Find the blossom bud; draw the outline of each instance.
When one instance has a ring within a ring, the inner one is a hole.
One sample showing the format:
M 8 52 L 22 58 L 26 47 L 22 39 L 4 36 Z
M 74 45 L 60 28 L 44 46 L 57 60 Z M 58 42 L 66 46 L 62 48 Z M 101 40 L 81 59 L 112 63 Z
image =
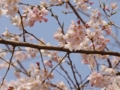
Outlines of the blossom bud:
M 39 69 L 40 69 L 40 63 L 38 62 L 36 62 L 36 66 L 37 64 L 36 68 Z
M 77 23 L 80 24 L 80 20 L 78 20 Z

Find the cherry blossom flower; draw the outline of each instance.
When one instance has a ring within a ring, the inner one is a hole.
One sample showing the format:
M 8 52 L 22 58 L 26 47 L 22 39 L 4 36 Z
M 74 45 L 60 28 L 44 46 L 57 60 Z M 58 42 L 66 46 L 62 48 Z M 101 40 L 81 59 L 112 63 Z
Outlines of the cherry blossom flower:
M 10 38 L 12 39 L 10 40 L 15 41 L 20 41 L 20 37 L 19 36 L 15 36 Z
M 111 2 L 111 6 L 112 10 L 119 8 L 118 7 L 117 3 Z
M 21 21 L 19 16 L 18 18 L 17 14 L 15 17 L 11 17 L 10 19 L 12 24 L 16 26 L 20 26 L 21 25 Z
M 106 82 L 104 76 L 100 73 L 94 72 L 93 71 L 87 79 L 90 80 L 90 84 L 93 86 L 98 87 L 103 87 L 107 84 L 105 84 L 107 81 Z M 103 81 L 104 81 L 104 82 L 103 83 Z
M 10 38 L 10 34 L 7 28 L 6 27 L 6 30 L 3 34 L 2 32 L 2 36 L 7 37 L 5 38 Z
M 69 90 L 68 89 L 64 83 L 63 82 L 59 82 L 58 81 L 57 86 L 65 90 Z
M 49 67 L 52 68 L 53 67 L 52 62 L 51 60 L 44 60 L 44 64 Z
M 28 55 L 25 54 L 21 51 L 16 51 L 14 54 L 14 58 L 17 60 L 24 60 L 29 57 L 28 56 Z
M 15 71 L 14 74 L 17 78 L 18 78 L 22 77 L 20 76 L 20 72 L 19 71 Z
M 115 72 L 117 71 L 112 68 L 106 68 L 104 72 L 107 74 L 105 75 L 108 75 L 115 76 L 117 72 Z

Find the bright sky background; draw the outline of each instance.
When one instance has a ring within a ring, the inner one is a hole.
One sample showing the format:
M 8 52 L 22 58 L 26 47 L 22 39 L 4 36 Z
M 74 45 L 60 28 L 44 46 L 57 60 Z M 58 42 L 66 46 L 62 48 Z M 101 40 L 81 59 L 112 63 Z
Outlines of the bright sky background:
M 44 38 L 44 39 L 46 42 L 51 44 L 52 45 L 58 45 L 57 41 L 53 38 L 53 36 L 55 32 L 59 26 L 57 22 L 54 18 L 50 16 L 50 12 L 48 17 L 47 15 L 46 18 L 48 18 L 48 22 L 46 24 L 45 22 L 39 23 L 35 23 L 35 24 L 32 28 L 28 27 L 26 27 L 26 30 L 32 33 L 38 37 L 39 38 Z M 65 22 L 64 23 L 64 27 L 65 25 L 64 30 L 66 31 L 69 26 L 71 22 L 71 20 L 73 20 L 77 21 L 77 20 L 76 16 L 72 13 L 67 15 L 63 14 L 62 11 L 68 11 L 65 8 L 65 4 L 64 6 L 60 8 L 56 7 L 53 8 L 54 15 L 55 14 L 57 14 L 61 23 Z M 74 62 L 78 70 L 82 76 L 82 80 L 83 79 L 89 74 L 91 70 L 89 69 L 87 65 L 85 65 L 81 64 L 81 58 L 79 54 L 71 54 L 72 61 Z M 10 21 L 8 17 L 3 16 L 3 17 L 0 18 L 0 34 L 1 34 L 5 31 L 5 27 L 7 27 L 10 32 L 13 33 L 21 33 L 21 31 L 17 28 L 14 26 L 10 24 Z M 37 58 L 33 59 L 35 58 L 29 60 L 28 62 L 26 59 L 26 61 L 22 63 L 26 68 L 28 68 L 30 63 L 35 63 L 37 61 L 41 61 L 40 57 L 39 59 L 39 55 L 38 53 Z M 21 2 L 28 3 L 34 5 L 39 4 L 40 2 L 40 0 L 21 0 Z M 55 78 L 53 82 L 62 81 L 60 80 L 65 81 L 64 78 L 57 73 L 55 71 Z M 113 19 L 119 26 L 120 24 L 120 17 L 119 19 L 120 13 L 118 13 L 112 17 L 112 21 Z M 7 76 L 7 80 L 12 80 L 16 78 L 13 75 L 13 71 L 15 69 L 10 70 Z M 63 65 L 68 72 L 70 72 L 69 75 L 72 76 L 71 70 L 69 66 L 66 66 L 66 64 L 63 64 Z M 3 77 L 6 71 L 6 69 L 2 69 L 1 71 L 0 69 L 0 76 Z M 99 7 L 99 5 L 97 1 L 98 0 L 89 0 L 91 1 L 95 1 L 93 7 Z M 112 47 L 112 50 L 117 51 L 119 51 L 119 49 L 115 47 L 110 45 L 110 46 L 107 47 L 110 48 Z M 89 20 L 84 15 L 80 13 L 80 14 L 85 21 Z M 9 58 L 10 55 L 8 54 L 6 58 L 7 59 L 9 60 L 10 56 Z M 65 54 L 64 53 L 60 53 L 61 56 Z M 1 45 L 1 49 L 2 48 L 5 46 Z M 56 69 L 60 70 L 59 67 Z M 55 63 L 54 67 L 56 65 Z M 71 11 L 70 8 L 69 10 Z M 113 32 L 115 32 L 114 30 Z

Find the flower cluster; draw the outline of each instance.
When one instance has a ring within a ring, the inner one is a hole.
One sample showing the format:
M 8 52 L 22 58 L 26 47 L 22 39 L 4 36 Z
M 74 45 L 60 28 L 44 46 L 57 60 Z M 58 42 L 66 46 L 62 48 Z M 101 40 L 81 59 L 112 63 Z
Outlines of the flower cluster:
M 16 26 L 20 28 L 20 29 L 22 28 L 21 19 L 22 17 L 22 22 L 24 26 L 28 26 L 32 27 L 33 26 L 35 22 L 39 21 L 40 22 L 44 21 L 46 22 L 49 20 L 43 17 L 46 16 L 48 12 L 49 11 L 44 8 L 46 7 L 40 7 L 40 8 L 36 6 L 35 6 L 31 8 L 31 5 L 30 7 L 28 6 L 23 6 L 23 16 L 22 14 L 18 16 L 17 13 L 20 14 L 19 7 L 20 0 L 1 0 L 0 7 L 1 7 L 0 10 L 0 16 L 4 15 L 9 16 L 10 16 L 11 23 Z
M 63 82 L 57 82 L 56 84 L 52 84 L 51 79 L 55 78 L 53 76 L 53 74 L 49 75 L 48 80 L 47 79 L 44 83 L 43 81 L 49 73 L 48 71 L 38 69 L 36 66 L 32 65 L 31 66 L 28 72 L 29 73 L 28 75 L 30 76 L 24 77 L 20 77 L 15 81 L 8 82 L 4 82 L 3 86 L 2 86 L 1 90 L 47 90 L 51 89 L 56 90 L 65 89 L 63 90 L 68 90 L 66 86 Z
M 74 0 L 74 1 L 76 4 L 76 9 L 83 9 L 81 10 L 86 11 L 91 8 L 88 4 L 92 5 L 94 3 L 89 1 L 90 0 Z
M 89 77 L 87 78 L 89 81 L 89 82 L 91 85 L 92 86 L 100 88 L 103 88 L 100 90 L 118 90 L 119 85 L 117 84 L 120 84 L 119 82 L 118 82 L 120 77 L 118 76 L 112 76 L 114 77 L 109 76 L 112 72 L 112 75 L 114 73 L 115 75 L 114 70 L 111 72 L 111 71 L 109 68 L 105 70 L 109 70 L 105 72 L 109 74 L 109 75 L 105 74 L 103 75 L 100 73 L 95 72 L 95 71 L 91 73 Z
M 33 7 L 33 9 L 26 7 L 28 6 L 23 6 L 23 13 L 22 18 L 22 22 L 24 26 L 24 27 L 28 26 L 32 27 L 33 26 L 35 22 L 39 21 L 40 22 L 44 21 L 46 22 L 49 21 L 45 18 L 43 17 L 47 15 L 48 11 L 49 10 L 47 10 L 43 7 L 39 8 L 37 7 Z M 21 24 L 21 20 L 20 16 L 15 15 L 17 16 L 13 17 L 11 17 L 11 20 L 10 18 L 12 24 L 20 28 L 21 30 L 22 26 Z
M 1 0 L 0 5 L 0 16 L 5 15 L 9 16 L 13 16 L 13 18 L 18 11 L 19 7 L 17 4 L 21 1 L 19 0 Z
M 43 17 L 47 15 L 48 11 L 49 10 L 47 10 L 43 7 L 40 8 L 40 9 L 37 7 L 33 7 L 32 11 L 30 8 L 24 7 L 23 8 L 23 12 L 24 14 L 22 15 L 26 17 L 22 20 L 25 20 L 27 21 L 26 24 L 31 27 L 33 26 L 35 22 L 39 21 L 40 22 L 44 21 L 47 22 L 47 19 Z M 26 18 L 27 16 L 27 20 Z M 25 21 L 23 21 L 23 22 L 24 22 Z M 25 25 L 25 24 L 24 23 L 24 25 Z
M 72 52 L 72 50 L 76 50 L 79 48 L 77 48 L 79 45 L 84 39 L 86 35 L 86 32 L 84 26 L 83 26 L 79 24 L 77 25 L 73 20 L 65 35 L 64 36 L 59 28 L 58 32 L 55 33 L 54 36 L 55 39 L 58 40 L 61 46 L 65 46 L 65 47 L 70 49 Z
M 65 35 L 63 35 L 62 31 L 60 29 L 54 34 L 54 38 L 59 42 L 61 46 L 65 46 L 65 47 L 70 49 L 70 51 L 82 49 L 92 50 L 96 49 L 94 50 L 100 50 L 100 51 L 105 49 L 106 45 L 110 40 L 105 38 L 103 35 L 105 33 L 102 31 L 105 31 L 107 35 L 110 35 L 111 33 L 111 29 L 112 29 L 110 25 L 105 21 L 100 18 L 100 11 L 99 13 L 98 9 L 93 9 L 91 15 L 90 19 L 86 24 L 86 26 L 84 26 L 79 23 L 77 24 L 73 21 L 72 20 L 71 24 L 68 29 Z M 86 27 L 87 25 L 87 29 Z
M 101 88 L 99 87 L 105 87 L 109 85 L 111 81 L 112 81 L 110 77 L 106 76 L 104 76 L 100 73 L 94 72 L 92 72 L 88 78 L 88 80 L 89 80 L 91 85 L 97 87 Z

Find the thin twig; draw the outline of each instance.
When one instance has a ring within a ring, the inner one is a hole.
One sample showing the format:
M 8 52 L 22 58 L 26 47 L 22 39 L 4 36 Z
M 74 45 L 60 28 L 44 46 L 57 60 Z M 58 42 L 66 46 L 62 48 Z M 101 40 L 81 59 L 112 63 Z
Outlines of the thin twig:
M 46 68 L 44 64 L 43 57 L 40 49 L 39 51 L 42 62 L 45 72 L 46 72 Z
M 26 75 L 30 77 L 30 76 L 26 70 L 23 66 L 19 61 L 18 59 L 17 62 L 24 71 L 26 74 Z
M 57 21 L 59 26 L 60 26 L 61 29 L 63 34 L 64 34 L 64 27 L 63 29 L 64 25 L 64 23 L 62 26 L 58 18 L 58 16 L 53 14 L 52 9 L 46 9 L 49 10 L 51 12 L 51 16 L 53 16 L 56 20 Z
M 112 68 L 112 65 L 109 58 L 107 58 L 107 61 L 109 65 L 109 68 Z
M 77 80 L 73 66 L 72 61 L 70 57 L 70 54 L 68 54 L 68 59 L 70 62 L 71 69 L 75 80 L 77 85 L 77 89 L 80 90 L 81 90 L 79 86 L 78 80 Z
M 36 36 L 29 32 L 25 30 L 26 33 L 32 36 L 37 40 L 43 44 L 44 46 L 45 44 L 45 43 L 36 37 Z
M 54 84 L 51 83 L 51 86 L 55 87 L 61 90 L 63 90 L 63 89 Z
M 64 76 L 64 78 L 67 82 L 69 85 L 71 89 L 72 90 L 71 84 L 70 83 L 68 79 L 61 73 L 57 70 L 54 71 L 58 72 L 63 78 Z
M 21 19 L 21 24 L 23 31 L 23 41 L 26 42 L 25 35 L 25 31 L 23 23 L 22 16 L 19 10 L 18 9 L 18 13 Z
M 14 62 L 11 62 L 11 65 L 18 71 L 26 75 L 26 73 L 21 70 L 12 63 Z M 1 56 L 0 59 L 4 61 L 9 64 L 9 62 L 3 58 Z
M 10 67 L 12 60 L 14 54 L 15 46 L 13 46 L 13 50 L 10 60 L 9 65 L 6 72 L 4 76 L 1 84 L 0 87 L 1 88 L 3 84 L 7 74 L 10 68 Z
M 72 79 L 71 78 L 68 73 L 63 67 L 61 64 L 60 67 L 64 72 L 67 76 L 68 78 L 71 82 L 76 89 L 76 86 Z
M 84 26 L 85 24 L 85 22 L 84 21 L 75 9 L 73 5 L 71 4 L 69 0 L 67 2 L 73 11 L 76 15 L 81 21 L 83 24 Z
M 68 54 L 67 52 L 66 54 L 59 62 L 50 72 L 42 82 L 44 83 L 45 81 L 50 75 L 53 71 L 54 70 L 61 64 L 64 59 Z

